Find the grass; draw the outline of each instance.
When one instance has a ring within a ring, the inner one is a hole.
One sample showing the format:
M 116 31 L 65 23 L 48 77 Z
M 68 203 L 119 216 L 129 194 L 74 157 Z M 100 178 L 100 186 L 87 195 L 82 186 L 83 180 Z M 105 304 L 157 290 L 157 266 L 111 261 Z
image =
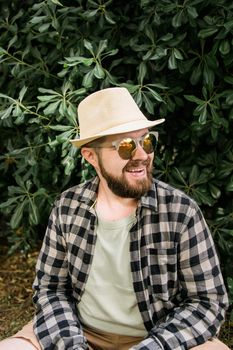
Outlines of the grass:
M 32 288 L 31 288 L 34 277 L 34 269 L 38 254 L 37 251 L 31 253 L 26 256 L 21 253 L 16 253 L 12 256 L 8 256 L 5 249 L 5 251 L 0 257 L 0 340 L 12 335 L 20 329 L 33 318 L 34 308 L 32 302 Z M 227 319 L 222 327 L 219 338 L 233 350 L 233 322 Z
M 38 253 L 34 252 L 25 257 L 25 255 L 18 253 L 11 256 L 3 255 L 0 258 L 0 339 L 3 339 L 15 333 L 32 318 L 34 312 L 34 308 L 32 304 L 32 288 L 31 288 L 34 276 L 34 268 Z

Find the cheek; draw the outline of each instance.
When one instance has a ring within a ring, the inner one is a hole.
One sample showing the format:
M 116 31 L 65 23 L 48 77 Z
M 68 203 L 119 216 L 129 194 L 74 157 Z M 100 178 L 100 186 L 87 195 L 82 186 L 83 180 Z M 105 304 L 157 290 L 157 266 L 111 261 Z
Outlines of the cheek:
M 113 152 L 110 153 L 110 152 L 103 155 L 102 154 L 101 160 L 102 164 L 106 171 L 110 172 L 114 175 L 115 174 L 123 173 L 122 172 L 124 168 L 128 162 L 126 159 L 126 161 L 121 159 L 118 154 L 113 154 Z

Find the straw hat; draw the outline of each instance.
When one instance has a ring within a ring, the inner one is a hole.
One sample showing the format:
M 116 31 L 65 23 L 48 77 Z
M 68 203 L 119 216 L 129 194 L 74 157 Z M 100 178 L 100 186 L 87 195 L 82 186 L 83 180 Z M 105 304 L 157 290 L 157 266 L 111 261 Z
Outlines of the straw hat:
M 93 93 L 84 99 L 78 106 L 78 115 L 80 131 L 80 138 L 71 140 L 72 144 L 77 147 L 81 147 L 87 143 L 104 136 L 128 132 L 134 131 L 146 128 L 150 128 L 165 121 L 161 119 L 154 121 L 149 121 L 143 114 L 138 107 L 132 96 L 126 88 L 118 87 L 113 88 L 107 88 Z

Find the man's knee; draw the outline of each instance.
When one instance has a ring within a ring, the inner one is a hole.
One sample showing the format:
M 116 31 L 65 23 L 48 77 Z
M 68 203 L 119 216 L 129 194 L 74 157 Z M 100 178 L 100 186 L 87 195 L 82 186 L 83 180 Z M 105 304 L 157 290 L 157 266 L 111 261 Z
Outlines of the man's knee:
M 191 350 L 230 350 L 230 348 L 218 339 L 215 338 L 201 345 L 195 347 Z
M 24 339 L 20 338 L 7 338 L 7 339 L 0 341 L 0 350 L 36 350 L 36 347 L 35 347 L 28 341 Z

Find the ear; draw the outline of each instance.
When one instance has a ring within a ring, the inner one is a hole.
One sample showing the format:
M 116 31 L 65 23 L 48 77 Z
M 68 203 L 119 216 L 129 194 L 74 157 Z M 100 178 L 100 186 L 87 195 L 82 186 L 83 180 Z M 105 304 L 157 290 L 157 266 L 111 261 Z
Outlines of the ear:
M 91 164 L 94 168 L 96 168 L 98 164 L 98 159 L 96 153 L 93 148 L 86 147 L 82 147 L 81 149 L 81 153 L 85 160 Z

